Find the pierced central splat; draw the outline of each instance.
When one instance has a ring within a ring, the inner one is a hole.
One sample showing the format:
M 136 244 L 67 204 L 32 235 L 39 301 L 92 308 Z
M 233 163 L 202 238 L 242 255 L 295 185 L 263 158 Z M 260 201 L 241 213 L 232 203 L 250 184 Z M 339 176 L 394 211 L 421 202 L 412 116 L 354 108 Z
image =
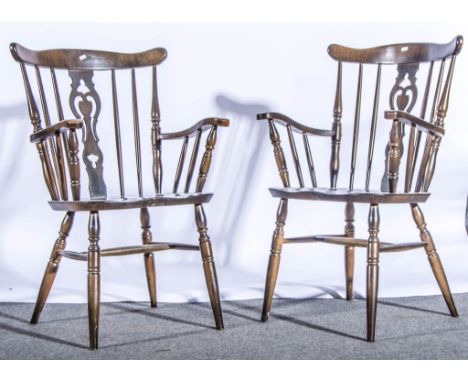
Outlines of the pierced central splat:
M 107 196 L 107 191 L 103 176 L 103 154 L 98 144 L 99 140 L 96 130 L 96 126 L 101 108 L 101 104 L 99 96 L 95 89 L 92 79 L 93 75 L 93 71 L 83 70 L 70 70 L 69 75 L 72 81 L 69 101 L 70 107 L 75 117 L 84 120 L 83 136 L 82 140 L 84 144 L 83 157 L 89 179 L 89 190 L 91 199 L 105 199 Z
M 399 110 L 409 112 L 413 109 L 416 103 L 418 95 L 418 90 L 416 84 L 416 74 L 419 69 L 419 63 L 411 63 L 409 64 L 399 64 L 397 67 L 398 74 L 395 80 L 395 83 L 391 90 L 389 98 L 389 102 L 391 110 Z M 389 182 L 388 173 L 389 165 L 390 143 L 388 143 L 385 152 L 385 169 L 381 183 L 381 190 L 385 192 L 389 192 Z M 403 145 L 404 130 L 402 126 L 399 126 L 398 137 L 399 135 L 398 153 L 398 157 L 401 158 L 404 150 Z
M 411 112 L 417 100 L 418 93 L 416 83 L 416 74 L 419 68 L 419 64 L 401 64 L 397 66 L 398 74 L 395 81 L 396 81 L 390 93 L 390 108 L 393 110 L 399 110 Z

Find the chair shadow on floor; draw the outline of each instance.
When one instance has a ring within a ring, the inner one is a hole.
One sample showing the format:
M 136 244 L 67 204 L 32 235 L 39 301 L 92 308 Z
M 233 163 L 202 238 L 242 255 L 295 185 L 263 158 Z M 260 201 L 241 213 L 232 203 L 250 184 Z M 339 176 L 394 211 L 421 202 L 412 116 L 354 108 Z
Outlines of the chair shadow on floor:
M 102 349 L 106 349 L 155 341 L 181 337 L 201 333 L 208 329 L 212 330 L 211 326 L 168 316 L 155 311 L 149 307 L 149 303 L 137 302 L 104 303 L 103 307 L 111 308 L 119 311 L 116 312 L 103 312 L 103 317 L 116 316 L 128 313 L 135 313 L 151 317 L 157 320 L 164 320 L 179 324 L 195 326 L 203 329 L 201 330 L 193 330 L 153 337 L 132 341 L 125 342 L 106 345 L 99 347 Z M 0 330 L 5 330 L 18 335 L 25 335 L 37 339 L 43 340 L 61 345 L 65 345 L 82 349 L 89 349 L 86 345 L 77 343 L 39 332 L 34 327 L 27 329 L 6 324 L 0 322 Z M 72 321 L 87 320 L 87 315 L 85 314 L 79 316 L 48 320 L 46 313 L 40 325 L 44 325 L 51 324 L 62 321 Z M 29 327 L 30 323 L 24 318 L 2 312 L 0 312 L 0 318 L 8 319 Z M 170 351 L 168 350 L 156 350 L 159 351 Z

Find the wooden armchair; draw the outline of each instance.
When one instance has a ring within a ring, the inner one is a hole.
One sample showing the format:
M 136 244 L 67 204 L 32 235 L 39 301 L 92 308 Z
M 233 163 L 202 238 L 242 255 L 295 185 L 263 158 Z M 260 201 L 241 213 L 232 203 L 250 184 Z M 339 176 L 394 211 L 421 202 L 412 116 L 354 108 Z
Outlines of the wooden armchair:
M 348 301 L 353 297 L 354 247 L 367 247 L 367 340 L 373 342 L 375 338 L 379 264 L 379 254 L 385 252 L 404 251 L 424 247 L 436 279 L 452 316 L 456 317 L 457 313 L 444 272 L 419 204 L 425 202 L 429 196 L 428 190 L 433 177 L 439 145 L 445 132 L 444 120 L 448 109 L 449 97 L 456 59 L 462 47 L 463 39 L 460 35 L 447 44 L 398 44 L 366 49 L 354 49 L 333 44 L 329 46 L 328 53 L 338 64 L 338 69 L 332 128 L 326 131 L 306 126 L 278 113 L 258 114 L 257 119 L 268 121 L 271 140 L 282 186 L 270 189 L 272 195 L 280 199 L 266 279 L 262 321 L 268 320 L 280 262 L 280 257 L 283 244 L 320 242 L 344 246 L 345 252 L 346 295 Z M 283 238 L 289 199 L 297 200 L 345 202 L 345 225 L 344 234 Z M 413 217 L 420 234 L 421 241 L 408 243 L 391 243 L 379 241 L 379 204 L 406 203 L 411 207 Z M 378 187 L 370 188 L 381 93 L 381 78 L 384 66 L 396 66 L 397 76 L 389 93 L 389 110 L 384 112 L 384 117 L 392 122 L 380 128 L 390 136 L 385 150 L 385 170 Z M 363 91 L 364 66 L 376 66 L 375 88 L 371 89 L 373 93 L 373 104 L 367 152 L 367 163 L 363 165 L 365 184 L 362 189 L 355 188 L 354 180 L 357 167 L 358 140 L 361 117 L 361 102 Z M 310 136 L 331 138 L 330 187 L 319 187 L 309 142 Z M 357 85 L 353 132 L 350 126 L 342 126 L 343 104 L 342 88 L 343 66 L 347 63 L 355 64 L 357 68 Z M 352 138 L 352 145 L 349 174 L 345 188 L 337 188 L 340 165 L 340 147 L 343 135 Z M 368 221 L 369 239 L 354 238 L 354 203 L 365 203 L 370 205 Z M 288 170 L 287 163 L 276 124 L 285 125 L 298 186 L 293 185 L 292 176 Z M 421 97 L 418 97 L 416 74 L 425 65 L 427 75 Z M 406 161 L 404 169 L 404 184 L 399 189 L 400 163 L 404 158 L 404 140 L 406 134 Z M 302 137 L 305 154 L 300 158 L 294 135 Z M 303 171 L 304 166 L 310 179 L 311 187 L 306 186 L 306 176 Z M 420 109 L 417 115 L 414 109 L 418 101 Z
M 156 278 L 153 253 L 166 250 L 200 250 L 210 299 L 217 329 L 224 329 L 215 267 L 203 204 L 210 201 L 212 194 L 203 192 L 216 142 L 218 126 L 229 126 L 229 120 L 216 118 L 206 118 L 187 129 L 179 132 L 163 133 L 160 124 L 160 114 L 157 87 L 157 67 L 167 56 L 166 49 L 160 48 L 133 54 L 86 50 L 59 50 L 33 51 L 13 42 L 10 47 L 13 58 L 19 62 L 24 82 L 29 113 L 34 132 L 30 137 L 39 153 L 44 179 L 51 198 L 50 205 L 54 210 L 66 212 L 42 281 L 31 323 L 37 323 L 63 257 L 88 262 L 89 349 L 98 349 L 99 308 L 100 298 L 100 257 L 143 254 L 151 306 L 156 307 Z M 195 219 L 199 234 L 199 245 L 153 241 L 148 207 L 194 205 Z M 142 244 L 130 246 L 104 249 L 99 247 L 100 225 L 99 212 L 105 210 L 136 209 L 140 209 Z M 127 142 L 122 139 L 116 75 L 116 71 L 126 71 L 130 75 L 131 103 L 136 171 L 136 182 L 138 186 L 138 196 L 127 196 L 124 178 L 123 145 Z M 152 180 L 155 192 L 153 196 L 145 196 L 143 192 L 142 153 L 136 79 L 137 69 L 147 67 L 152 71 L 151 96 L 151 115 L 147 115 L 151 128 L 143 142 L 151 144 L 152 156 Z M 98 70 L 108 76 L 106 80 L 112 95 L 112 106 L 106 109 L 112 116 L 114 124 L 114 136 L 109 134 L 98 137 L 98 119 L 101 115 L 102 103 L 93 79 Z M 169 140 L 182 140 L 182 147 L 174 181 L 169 193 L 163 193 L 162 144 Z M 66 240 L 71 230 L 75 214 L 80 211 L 89 212 L 89 248 L 84 251 L 71 251 L 66 248 Z M 105 172 L 101 139 L 115 140 L 116 173 Z M 62 106 L 58 71 L 71 81 L 71 89 L 68 95 L 68 107 L 75 119 L 65 119 L 67 109 Z M 89 197 L 83 197 L 81 190 L 82 176 L 81 171 L 80 151 L 88 179 Z M 106 180 L 117 179 L 120 197 L 108 198 Z M 190 141 L 194 144 L 186 172 L 185 183 L 181 191 L 179 186 Z M 47 97 L 47 88 L 51 91 L 55 106 L 58 123 L 52 123 Z M 203 132 L 208 132 L 203 157 L 198 158 Z M 32 70 L 35 74 L 38 89 L 34 92 L 29 79 Z M 198 162 L 200 167 L 195 187 L 191 186 Z M 42 75 L 44 71 L 48 71 L 49 88 L 45 87 Z M 78 133 L 82 134 L 82 146 L 78 138 Z M 41 106 L 41 112 L 37 106 L 37 97 Z

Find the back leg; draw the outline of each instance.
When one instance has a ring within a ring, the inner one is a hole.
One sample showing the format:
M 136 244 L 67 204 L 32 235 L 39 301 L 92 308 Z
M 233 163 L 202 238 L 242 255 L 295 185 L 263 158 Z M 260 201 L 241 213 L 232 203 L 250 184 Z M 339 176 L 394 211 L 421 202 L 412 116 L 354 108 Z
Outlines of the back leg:
M 353 284 L 354 268 L 355 246 L 345 246 L 345 266 L 346 288 L 346 300 L 353 300 Z M 354 215 L 355 213 L 354 204 L 347 201 L 345 209 L 345 236 L 350 238 L 354 238 L 355 229 L 354 224 Z
M 35 308 L 30 323 L 32 324 L 36 324 L 42 311 L 56 276 L 61 258 L 58 253 L 60 251 L 65 249 L 66 244 L 66 240 L 72 228 L 74 217 L 74 212 L 67 212 L 61 224 L 60 228 L 59 235 L 53 247 L 41 284 L 36 302 Z
M 425 248 L 426 253 L 434 275 L 437 281 L 450 313 L 454 317 L 458 317 L 458 315 L 448 283 L 442 264 L 438 255 L 431 235 L 427 228 L 424 216 L 418 204 L 411 204 L 412 215 L 420 233 L 421 240 L 426 243 Z
M 153 253 L 144 253 L 144 261 L 147 281 L 150 298 L 151 307 L 157 307 L 156 281 L 156 277 Z M 140 217 L 142 232 L 142 240 L 143 244 L 148 244 L 152 242 L 152 234 L 150 230 L 151 227 L 150 222 L 150 217 L 149 213 L 148 208 L 142 208 L 140 211 Z
M 265 287 L 264 300 L 263 309 L 261 319 L 264 323 L 268 320 L 269 316 L 279 268 L 282 247 L 284 236 L 284 227 L 287 216 L 287 211 L 288 199 L 281 199 L 279 205 L 277 212 L 276 228 L 273 234 L 270 257 L 267 271 Z

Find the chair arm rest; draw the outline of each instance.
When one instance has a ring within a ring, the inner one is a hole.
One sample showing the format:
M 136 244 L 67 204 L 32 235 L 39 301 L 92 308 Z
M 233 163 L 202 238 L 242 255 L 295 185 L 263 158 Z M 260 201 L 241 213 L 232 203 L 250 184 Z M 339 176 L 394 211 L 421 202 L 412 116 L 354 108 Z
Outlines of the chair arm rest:
M 333 130 L 324 130 L 306 126 L 297 122 L 286 116 L 282 114 L 273 112 L 271 113 L 265 113 L 257 114 L 257 120 L 262 120 L 266 119 L 270 120 L 274 120 L 286 126 L 290 126 L 293 130 L 299 133 L 304 133 L 312 135 L 325 136 L 332 137 L 334 134 Z
M 385 111 L 384 115 L 386 119 L 390 119 L 397 120 L 404 123 L 413 124 L 419 129 L 440 137 L 444 135 L 445 133 L 444 129 L 432 123 L 426 121 L 418 117 L 406 112 L 402 111 L 395 111 Z
M 206 118 L 201 120 L 188 129 L 170 133 L 165 133 L 160 135 L 160 138 L 164 140 L 177 139 L 192 136 L 195 132 L 199 130 L 204 131 L 213 126 L 218 126 L 225 127 L 229 126 L 230 122 L 228 119 L 216 118 Z
M 30 142 L 35 143 L 49 137 L 61 132 L 77 129 L 83 127 L 83 120 L 70 119 L 72 120 L 63 120 L 38 132 L 34 133 L 30 135 Z

